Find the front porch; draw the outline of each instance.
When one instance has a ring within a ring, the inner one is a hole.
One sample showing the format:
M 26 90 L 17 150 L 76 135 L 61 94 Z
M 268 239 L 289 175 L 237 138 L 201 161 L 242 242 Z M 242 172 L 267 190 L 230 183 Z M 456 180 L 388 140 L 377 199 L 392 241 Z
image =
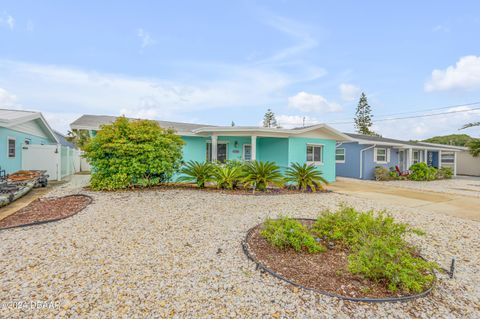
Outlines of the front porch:
M 436 167 L 434 168 L 449 167 L 452 169 L 454 176 L 456 176 L 457 167 L 456 152 L 439 150 L 440 149 L 422 148 L 404 148 L 402 147 L 397 149 L 398 155 L 398 165 L 400 170 L 404 171 L 409 169 L 411 165 L 421 162 L 425 163 L 429 166 Z

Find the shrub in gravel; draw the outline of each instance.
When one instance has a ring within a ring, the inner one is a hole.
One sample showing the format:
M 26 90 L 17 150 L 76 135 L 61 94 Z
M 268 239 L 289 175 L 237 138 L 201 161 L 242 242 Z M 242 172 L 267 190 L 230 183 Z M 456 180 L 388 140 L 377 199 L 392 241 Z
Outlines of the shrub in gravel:
M 212 181 L 214 181 L 218 188 L 231 190 L 237 187 L 238 184 L 242 175 L 242 167 L 233 165 L 216 165 L 213 170 L 213 176 Z
M 308 229 L 298 221 L 294 219 L 286 217 L 282 217 L 274 220 L 269 219 L 264 223 L 263 228 L 260 233 L 269 243 L 276 247 L 284 249 L 287 248 L 292 248 L 296 251 L 306 251 L 310 253 L 315 253 L 325 251 L 325 247 L 318 243 Z
M 124 117 L 120 117 L 110 125 L 103 125 L 94 137 L 84 147 L 85 155 L 92 167 L 91 187 L 95 190 L 111 190 L 132 187 L 142 184 L 151 185 L 152 181 L 168 180 L 179 168 L 182 156 L 182 149 L 183 141 L 173 130 L 161 128 L 157 121 L 143 120 L 130 120 Z
M 305 163 L 302 166 L 298 163 L 293 163 L 286 171 L 285 176 L 285 180 L 293 184 L 298 189 L 306 191 L 312 191 L 323 190 L 324 188 L 322 184 L 328 184 L 328 181 L 323 178 L 321 171 L 317 169 L 314 165 L 309 165 Z
M 426 163 L 421 162 L 412 165 L 409 170 L 410 170 L 410 175 L 409 173 L 408 178 L 409 180 L 418 181 L 431 181 L 436 179 L 436 176 L 437 172 L 436 168 L 428 166 Z
M 395 180 L 399 179 L 398 173 L 393 169 L 394 170 L 381 166 L 376 166 L 374 172 L 375 180 L 380 181 L 386 181 Z
M 177 179 L 177 181 L 182 182 L 192 182 L 196 184 L 200 188 L 205 188 L 205 183 L 210 181 L 213 179 L 215 167 L 211 162 L 202 162 L 202 163 L 195 161 L 190 161 L 181 168 L 179 173 L 181 174 Z
M 432 268 L 437 268 L 436 264 L 422 260 L 415 248 L 408 244 L 403 238 L 408 234 L 424 235 L 422 231 L 410 227 L 406 224 L 397 222 L 391 217 L 382 212 L 376 215 L 372 211 L 360 212 L 351 207 L 343 206 L 335 212 L 325 212 L 320 215 L 312 227 L 311 232 L 318 237 L 336 242 L 349 250 L 348 267 L 350 272 L 378 282 L 385 282 L 389 290 L 393 292 L 399 290 L 407 292 L 420 292 L 432 284 L 433 276 L 430 272 Z
M 269 184 L 274 184 L 280 186 L 283 184 L 283 177 L 280 171 L 280 167 L 273 162 L 268 161 L 264 162 L 260 161 L 254 161 L 244 164 L 243 171 L 242 182 L 245 187 L 254 187 L 255 190 L 265 191 Z
M 452 168 L 448 167 L 442 167 L 438 169 L 436 173 L 436 179 L 451 179 L 453 175 L 453 171 Z

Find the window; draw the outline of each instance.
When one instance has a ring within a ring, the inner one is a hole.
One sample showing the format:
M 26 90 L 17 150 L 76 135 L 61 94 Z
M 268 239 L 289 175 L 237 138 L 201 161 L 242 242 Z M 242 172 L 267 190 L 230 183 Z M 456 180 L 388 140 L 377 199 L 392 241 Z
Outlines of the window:
M 336 162 L 339 163 L 345 163 L 345 148 L 337 148 L 336 151 Z
M 415 164 L 420 162 L 420 151 L 413 151 L 413 163 Z
M 218 142 L 217 145 L 217 161 L 221 162 L 225 162 L 228 158 L 227 157 L 227 143 L 225 142 Z M 206 160 L 208 161 L 212 161 L 212 144 L 207 142 L 206 147 Z
M 387 149 L 385 148 L 375 148 L 374 151 L 375 162 L 378 163 L 386 163 L 388 162 Z
M 251 149 L 252 151 L 251 146 L 250 144 L 244 144 L 243 147 L 243 160 L 246 161 L 251 161 L 252 158 Z
M 319 163 L 323 163 L 323 146 L 321 145 L 307 145 L 307 162 Z
M 8 157 L 11 158 L 15 158 L 16 154 L 16 140 L 13 138 L 8 138 Z

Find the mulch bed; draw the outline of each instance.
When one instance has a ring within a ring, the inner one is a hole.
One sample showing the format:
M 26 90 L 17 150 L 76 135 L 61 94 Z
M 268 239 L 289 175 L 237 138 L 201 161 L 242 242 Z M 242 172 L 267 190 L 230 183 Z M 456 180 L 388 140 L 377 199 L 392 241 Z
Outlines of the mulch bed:
M 79 212 L 92 202 L 91 197 L 83 195 L 71 195 L 57 198 L 40 198 L 35 200 L 25 207 L 19 210 L 13 214 L 0 221 L 0 229 L 9 228 L 53 221 L 66 218 Z
M 342 296 L 349 298 L 395 298 L 409 296 L 406 294 L 389 292 L 383 283 L 376 283 L 370 280 L 354 275 L 349 272 L 347 267 L 348 261 L 348 252 L 344 249 L 337 247 L 330 249 L 323 253 L 309 254 L 305 252 L 297 252 L 292 249 L 287 249 L 283 250 L 275 247 L 267 242 L 260 234 L 262 224 L 252 230 L 250 234 L 247 238 L 248 251 L 260 264 L 297 285 L 303 286 L 307 288 Z M 308 225 L 314 222 L 312 221 L 299 220 L 304 224 Z

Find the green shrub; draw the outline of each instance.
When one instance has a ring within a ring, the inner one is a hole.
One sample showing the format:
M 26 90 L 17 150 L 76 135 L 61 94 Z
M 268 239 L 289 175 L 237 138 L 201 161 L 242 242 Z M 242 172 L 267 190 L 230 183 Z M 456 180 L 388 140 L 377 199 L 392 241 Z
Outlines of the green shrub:
M 348 268 L 351 273 L 360 275 L 377 282 L 382 282 L 386 281 L 388 290 L 395 292 L 399 290 L 401 291 L 418 293 L 430 286 L 434 278 L 431 269 L 437 267 L 434 263 L 428 262 L 417 256 L 415 252 L 396 236 L 379 237 L 371 236 L 353 253 L 348 256 Z
M 280 186 L 283 182 L 283 178 L 279 168 L 274 162 L 269 162 L 253 161 L 245 164 L 243 170 L 242 182 L 246 188 L 252 186 L 257 190 L 264 191 L 269 184 L 274 184 Z
M 177 181 L 182 182 L 191 182 L 195 183 L 200 188 L 205 188 L 205 183 L 211 181 L 213 178 L 215 167 L 211 162 L 202 162 L 202 163 L 195 161 L 190 161 L 185 164 L 180 170 L 180 175 L 177 179 Z
M 216 165 L 213 170 L 213 180 L 216 184 L 218 188 L 225 189 L 232 189 L 236 188 L 242 174 L 242 166 L 234 165 Z
M 433 277 L 429 272 L 437 266 L 433 263 L 427 262 L 420 258 L 413 248 L 404 240 L 404 236 L 410 233 L 423 234 L 420 230 L 411 228 L 406 224 L 398 223 L 391 217 L 382 212 L 376 216 L 372 211 L 366 212 L 359 212 L 350 207 L 342 206 L 337 212 L 326 212 L 319 216 L 311 229 L 311 233 L 321 238 L 334 241 L 349 250 L 348 268 L 351 272 L 373 280 L 385 282 L 389 290 L 393 292 L 399 290 L 410 292 L 418 292 L 423 290 L 431 284 Z
M 422 162 L 414 164 L 410 167 L 410 174 L 408 175 L 408 179 L 415 181 L 430 181 L 435 180 L 437 172 L 437 171 L 434 167 L 430 167 L 425 163 Z
M 153 181 L 164 181 L 170 179 L 179 167 L 181 162 L 183 141 L 172 129 L 162 129 L 156 121 L 144 120 L 129 120 L 124 117 L 119 117 L 113 124 L 103 125 L 96 135 L 84 145 L 85 157 L 92 166 L 91 188 L 95 190 L 110 190 L 133 187 L 139 184 L 147 184 L 151 185 Z
M 398 178 L 398 173 L 394 170 L 390 169 L 390 170 L 387 168 L 382 166 L 378 166 L 376 167 L 375 168 L 375 173 L 374 171 L 375 180 L 380 181 L 384 181 L 397 180 Z
M 306 191 L 312 191 L 323 190 L 324 188 L 322 184 L 328 184 L 328 181 L 323 178 L 321 171 L 312 165 L 308 165 L 305 163 L 301 165 L 297 163 L 293 163 L 287 170 L 285 175 L 285 179 L 295 185 L 298 189 Z
M 275 220 L 269 219 L 265 222 L 263 228 L 260 233 L 269 243 L 276 247 L 283 249 L 288 248 L 292 248 L 296 251 L 303 251 L 305 250 L 310 253 L 325 251 L 325 247 L 316 242 L 315 238 L 309 233 L 308 229 L 297 220 L 286 217 L 282 217 Z
M 436 175 L 436 179 L 451 179 L 453 175 L 453 171 L 452 168 L 448 167 L 442 167 L 438 169 Z

